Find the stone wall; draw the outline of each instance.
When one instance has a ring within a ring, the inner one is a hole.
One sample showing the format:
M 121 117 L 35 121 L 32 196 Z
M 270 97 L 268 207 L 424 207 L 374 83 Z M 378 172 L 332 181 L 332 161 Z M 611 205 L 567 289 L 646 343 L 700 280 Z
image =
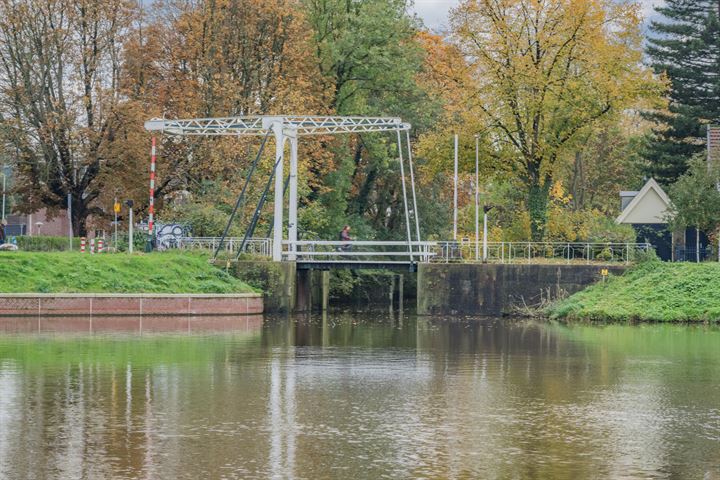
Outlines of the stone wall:
M 501 264 L 419 264 L 417 287 L 417 303 L 418 313 L 422 315 L 462 314 L 473 315 L 498 315 L 511 313 L 518 308 L 535 307 L 546 301 L 577 292 L 589 285 L 601 280 L 601 268 L 608 268 L 612 274 L 620 274 L 625 271 L 625 266 L 574 265 Z

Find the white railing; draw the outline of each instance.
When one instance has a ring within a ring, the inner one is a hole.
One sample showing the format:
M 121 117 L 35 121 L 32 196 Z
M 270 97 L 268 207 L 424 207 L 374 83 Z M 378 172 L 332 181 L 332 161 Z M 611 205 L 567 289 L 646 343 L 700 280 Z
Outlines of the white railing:
M 435 241 L 417 242 L 395 241 L 299 241 L 295 243 L 295 250 L 291 249 L 292 243 L 288 241 L 283 241 L 283 259 L 302 262 L 329 263 L 406 263 L 413 262 L 470 263 L 483 261 L 483 248 L 481 243 L 476 254 L 474 242 Z M 536 263 L 549 262 L 582 263 L 629 263 L 635 260 L 638 256 L 651 250 L 652 245 L 645 243 L 553 242 L 488 242 L 486 262 L 497 263 Z
M 410 242 L 404 241 L 297 241 L 293 250 L 289 241 L 283 241 L 283 259 L 301 262 L 328 263 L 369 263 L 404 264 L 413 262 L 424 263 L 470 263 L 483 261 L 483 248 L 481 242 L 476 254 L 475 242 L 435 241 Z M 577 263 L 630 263 L 653 248 L 649 243 L 552 242 L 489 242 L 487 246 L 487 263 L 531 263 L 554 262 Z M 220 242 L 220 237 L 181 237 L 176 243 L 177 248 L 189 250 L 204 250 L 215 251 Z M 242 252 L 271 258 L 273 241 L 268 238 L 252 238 L 247 241 Z M 242 242 L 242 237 L 226 237 L 221 251 L 236 255 Z
M 629 263 L 635 260 L 639 254 L 646 253 L 654 247 L 647 243 L 591 242 L 488 242 L 487 246 L 486 261 L 494 263 L 527 263 L 551 261 L 571 263 Z M 437 262 L 470 262 L 483 261 L 483 246 L 480 242 L 476 253 L 476 242 L 461 242 L 447 241 L 443 242 L 435 242 L 437 246 L 432 261 Z
M 183 237 L 178 240 L 177 248 L 188 250 L 209 250 L 214 252 L 220 243 L 221 237 Z M 252 238 L 247 240 L 242 252 L 255 255 L 269 257 L 272 255 L 272 239 L 266 238 Z M 238 250 L 242 244 L 243 237 L 226 237 L 223 242 L 222 251 L 231 254 L 239 254 Z
M 320 263 L 361 263 L 406 264 L 412 262 L 429 262 L 431 257 L 435 255 L 434 251 L 436 242 L 379 241 L 299 241 L 295 242 L 295 249 L 291 250 L 292 242 L 283 241 L 283 259 L 292 261 Z

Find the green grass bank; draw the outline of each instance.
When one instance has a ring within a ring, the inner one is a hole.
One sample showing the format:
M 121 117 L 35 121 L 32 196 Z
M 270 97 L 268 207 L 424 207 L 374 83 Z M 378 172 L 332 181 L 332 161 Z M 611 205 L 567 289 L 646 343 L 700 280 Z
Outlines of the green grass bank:
M 556 319 L 616 322 L 639 321 L 662 322 L 720 322 L 720 263 L 668 263 L 653 261 L 638 265 L 621 276 L 611 277 L 604 283 L 597 284 L 552 305 L 547 311 L 550 317 Z
M 111 254 L 100 254 L 94 255 L 71 252 L 0 252 L 0 293 L 245 293 L 254 291 L 251 287 L 209 263 L 206 255 L 191 253 Z

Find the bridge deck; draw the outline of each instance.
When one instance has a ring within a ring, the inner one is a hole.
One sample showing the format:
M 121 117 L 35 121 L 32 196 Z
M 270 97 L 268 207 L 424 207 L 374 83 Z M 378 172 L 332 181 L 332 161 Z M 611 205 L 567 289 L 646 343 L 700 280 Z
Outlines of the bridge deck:
M 417 262 L 403 261 L 379 261 L 357 260 L 347 260 L 340 259 L 336 260 L 298 260 L 296 263 L 298 270 L 321 270 L 344 269 L 352 269 L 356 270 L 363 269 L 374 269 L 403 270 L 413 272 L 417 271 Z

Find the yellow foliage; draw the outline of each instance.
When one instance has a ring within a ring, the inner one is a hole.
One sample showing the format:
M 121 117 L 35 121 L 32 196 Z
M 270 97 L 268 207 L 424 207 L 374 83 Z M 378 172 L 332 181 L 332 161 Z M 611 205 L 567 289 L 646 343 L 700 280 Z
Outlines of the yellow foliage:
M 529 213 L 525 208 L 521 208 L 513 218 L 511 225 L 503 231 L 503 241 L 528 241 L 531 237 L 531 219 Z

